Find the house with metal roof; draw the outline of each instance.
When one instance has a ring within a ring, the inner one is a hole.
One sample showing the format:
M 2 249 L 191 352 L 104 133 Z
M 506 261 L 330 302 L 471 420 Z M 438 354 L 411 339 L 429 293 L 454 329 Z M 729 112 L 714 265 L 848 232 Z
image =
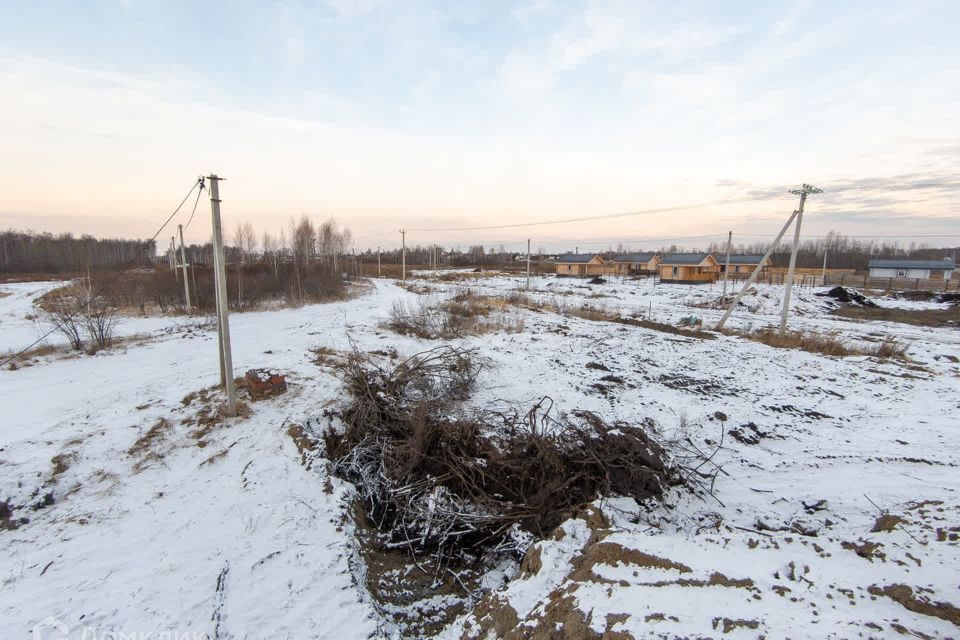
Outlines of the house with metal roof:
M 883 278 L 896 278 L 933 279 L 937 280 L 950 279 L 955 267 L 953 260 L 949 258 L 938 260 L 892 259 L 871 259 L 868 265 L 870 277 Z
M 719 262 L 711 253 L 679 253 L 666 255 L 661 258 L 659 266 L 660 281 L 664 283 L 689 284 L 712 282 L 716 280 L 720 272 Z
M 660 256 L 655 252 L 642 252 L 638 253 L 622 254 L 613 256 L 612 260 L 606 261 L 608 273 L 619 275 L 624 275 L 644 273 L 656 273 L 660 260 Z
M 604 261 L 599 254 L 587 254 L 569 253 L 558 256 L 555 261 L 556 273 L 557 276 L 584 277 L 591 275 L 602 275 L 604 267 Z
M 735 255 L 731 254 L 729 258 L 730 271 L 729 275 L 733 278 L 741 277 L 744 278 L 748 277 L 763 259 L 763 255 Z M 727 259 L 725 254 L 717 256 L 719 267 L 719 271 L 722 275 L 726 269 Z M 772 260 L 768 257 L 762 264 L 761 273 L 772 265 Z

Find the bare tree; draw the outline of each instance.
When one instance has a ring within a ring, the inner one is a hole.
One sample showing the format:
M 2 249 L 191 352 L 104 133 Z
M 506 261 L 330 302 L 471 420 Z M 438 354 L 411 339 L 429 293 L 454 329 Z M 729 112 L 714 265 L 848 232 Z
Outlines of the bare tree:
M 279 279 L 278 264 L 278 258 L 279 248 L 277 239 L 272 236 L 268 231 L 264 231 L 262 236 L 261 247 L 264 260 L 267 260 L 271 264 L 275 279 Z
M 238 308 L 242 308 L 243 304 L 243 283 L 242 272 L 244 264 L 253 256 L 256 246 L 255 232 L 252 226 L 249 222 L 237 223 L 232 239 L 238 254 L 237 268 L 238 282 Z
M 50 301 L 47 308 L 43 312 L 44 319 L 65 337 L 73 350 L 79 351 L 83 349 L 84 343 L 82 332 L 82 319 L 78 311 L 71 302 L 62 297 L 54 301 Z

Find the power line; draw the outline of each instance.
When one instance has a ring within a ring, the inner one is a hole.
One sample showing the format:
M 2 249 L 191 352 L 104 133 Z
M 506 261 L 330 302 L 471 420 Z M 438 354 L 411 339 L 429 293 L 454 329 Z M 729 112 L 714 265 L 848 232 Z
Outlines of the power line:
M 189 218 L 187 222 L 184 226 L 184 229 L 188 228 L 193 219 L 201 196 L 205 186 L 203 177 L 200 177 L 198 182 L 199 184 L 199 189 L 197 194 L 197 198 L 194 205 Z
M 195 189 L 202 184 L 202 179 L 198 179 L 191 187 L 191 188 L 181 202 L 149 240 L 145 244 L 151 242 L 156 239 L 156 238 L 179 211 Z
M 803 234 L 801 238 L 825 238 L 832 237 L 857 239 L 858 238 L 939 238 L 960 237 L 960 234 L 930 234 L 926 235 L 920 234 L 880 234 L 866 235 L 862 234 L 854 235 L 841 234 L 825 235 L 811 235 Z M 775 234 L 756 234 L 740 233 L 739 236 L 758 237 L 775 237 Z
M 158 236 L 180 210 L 193 192 L 198 186 L 202 186 L 202 179 L 195 182 L 181 202 L 153 235 L 150 239 L 144 242 L 142 248 L 145 248 L 155 241 Z M 0 368 L 5 366 L 28 351 L 51 335 L 55 332 L 60 329 L 60 324 L 55 324 L 52 328 L 26 347 L 8 357 L 0 364 Z M 116 281 L 123 274 L 117 274 L 107 283 L 101 285 L 95 293 L 90 297 L 94 298 L 103 292 L 106 287 Z M 73 315 L 80 311 L 81 305 L 66 317 L 71 318 Z
M 686 205 L 683 205 L 619 213 L 550 220 L 546 221 L 466 227 L 434 228 L 420 228 L 408 229 L 408 231 L 425 232 L 468 231 L 515 228 L 549 225 L 636 216 L 648 215 L 731 204 L 740 204 L 753 201 L 753 199 L 733 199 Z

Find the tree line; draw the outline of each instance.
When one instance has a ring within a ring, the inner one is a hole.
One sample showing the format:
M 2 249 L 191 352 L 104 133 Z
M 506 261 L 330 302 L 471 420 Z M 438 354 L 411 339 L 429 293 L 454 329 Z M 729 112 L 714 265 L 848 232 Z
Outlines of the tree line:
M 100 239 L 87 235 L 76 237 L 69 233 L 60 234 L 24 232 L 9 230 L 0 233 L 0 272 L 11 273 L 53 273 L 117 269 L 152 266 L 156 255 L 156 242 L 148 241 L 110 238 Z
M 798 247 L 797 266 L 803 268 L 819 268 L 823 266 L 825 253 L 828 268 L 865 270 L 871 259 L 897 259 L 940 260 L 948 256 L 956 261 L 960 256 L 960 247 L 946 248 L 933 248 L 921 243 L 912 242 L 903 247 L 897 242 L 855 239 L 831 230 L 825 237 L 802 241 Z M 771 256 L 774 267 L 788 267 L 792 243 L 781 242 Z M 763 254 L 769 247 L 769 241 L 762 242 L 740 243 L 734 245 L 733 252 L 739 254 Z M 726 254 L 726 241 L 710 243 L 707 249 L 719 258 Z
M 401 248 L 355 250 L 352 231 L 331 218 L 318 223 L 304 215 L 290 222 L 275 235 L 265 230 L 260 236 L 249 222 L 239 222 L 227 235 L 226 262 L 237 273 L 239 294 L 243 291 L 243 270 L 255 264 L 264 264 L 279 278 L 282 265 L 292 265 L 286 271 L 294 279 L 317 265 L 335 271 L 353 271 L 358 261 L 365 263 L 401 264 Z M 157 255 L 156 242 L 124 239 L 100 239 L 85 235 L 20 232 L 12 230 L 0 233 L 0 272 L 13 273 L 36 272 L 50 273 L 103 271 L 162 265 L 169 255 Z M 901 244 L 856 239 L 831 230 L 825 237 L 802 241 L 798 251 L 797 266 L 809 268 L 821 267 L 826 252 L 828 268 L 865 269 L 871 258 L 960 259 L 960 247 L 932 248 L 920 243 Z M 465 248 L 417 244 L 406 247 L 407 265 L 432 265 L 459 267 L 495 267 L 513 263 L 524 254 L 501 245 L 487 247 L 478 243 Z M 189 244 L 185 249 L 187 264 L 211 267 L 214 247 L 208 242 Z M 683 247 L 675 244 L 659 247 L 661 253 L 708 251 L 719 257 L 726 253 L 726 241 L 718 240 L 705 246 Z M 733 243 L 732 252 L 738 254 L 763 254 L 770 245 L 767 240 Z M 784 241 L 774 251 L 772 259 L 775 266 L 787 266 L 791 246 Z M 619 244 L 599 253 L 608 257 L 638 251 Z M 553 254 L 540 247 L 533 252 L 533 259 L 540 262 Z M 179 247 L 175 261 L 180 262 Z

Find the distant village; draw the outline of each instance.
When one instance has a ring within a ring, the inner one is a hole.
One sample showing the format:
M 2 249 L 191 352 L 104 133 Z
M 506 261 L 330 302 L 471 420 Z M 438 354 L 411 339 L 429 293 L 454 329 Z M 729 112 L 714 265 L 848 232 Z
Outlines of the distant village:
M 662 254 L 657 252 L 623 254 L 569 253 L 549 257 L 548 262 L 554 263 L 556 276 L 565 277 L 624 276 L 656 276 L 664 283 L 697 284 L 714 282 L 725 277 L 736 280 L 747 279 L 759 266 L 759 275 L 768 277 L 784 274 L 786 267 L 774 267 L 771 259 L 762 255 L 717 255 L 707 252 Z M 871 259 L 868 264 L 868 272 L 863 276 L 869 279 L 903 279 L 949 281 L 954 276 L 955 264 L 951 257 L 938 260 L 896 259 Z M 827 269 L 825 264 L 822 268 L 796 268 L 797 275 L 818 276 L 824 281 L 830 276 L 853 276 L 858 272 L 854 269 Z

